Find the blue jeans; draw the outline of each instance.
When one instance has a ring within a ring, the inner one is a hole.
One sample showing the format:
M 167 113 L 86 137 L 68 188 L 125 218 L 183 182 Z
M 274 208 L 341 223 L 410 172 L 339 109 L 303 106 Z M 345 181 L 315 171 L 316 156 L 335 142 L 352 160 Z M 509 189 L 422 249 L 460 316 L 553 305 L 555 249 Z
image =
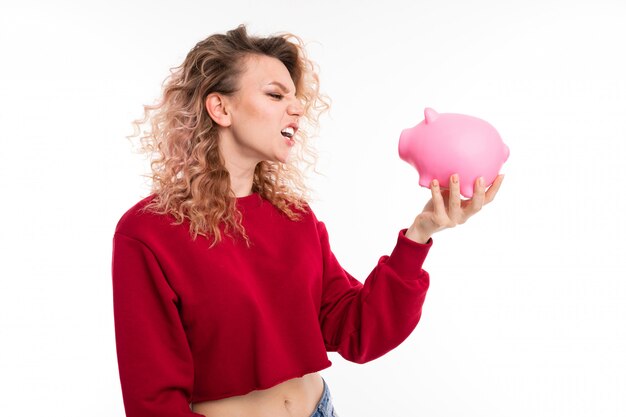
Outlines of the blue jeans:
M 321 397 L 316 407 L 316 409 L 310 417 L 338 417 L 333 407 L 332 400 L 328 386 L 323 379 L 324 385 L 324 389 Z

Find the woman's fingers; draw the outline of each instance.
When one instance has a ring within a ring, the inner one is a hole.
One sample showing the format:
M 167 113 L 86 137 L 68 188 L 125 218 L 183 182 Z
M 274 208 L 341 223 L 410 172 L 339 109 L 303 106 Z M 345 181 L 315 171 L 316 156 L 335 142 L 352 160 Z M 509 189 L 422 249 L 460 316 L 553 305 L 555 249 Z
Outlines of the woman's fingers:
M 458 224 L 461 222 L 463 214 L 461 208 L 460 187 L 458 174 L 454 174 L 450 177 L 449 196 L 449 201 L 448 216 L 453 223 L 454 224 Z
M 433 207 L 433 211 L 436 217 L 439 218 L 446 215 L 446 205 L 441 194 L 441 189 L 439 186 L 439 181 L 433 179 L 430 185 L 430 192 L 432 195 Z
M 491 202 L 495 197 L 501 185 L 504 178 L 504 175 L 498 175 L 492 184 L 487 191 L 485 196 L 485 200 L 484 204 L 487 204 Z
M 453 174 L 449 180 L 449 187 L 442 191 L 439 183 L 436 179 L 431 181 L 430 186 L 432 197 L 425 207 L 422 213 L 416 217 L 416 222 L 420 223 L 419 227 L 427 229 L 428 235 L 443 229 L 450 228 L 463 223 L 477 212 L 481 210 L 484 205 L 492 201 L 497 193 L 503 180 L 504 175 L 498 175 L 491 186 L 487 189 L 483 177 L 478 178 L 474 184 L 473 195 L 471 199 L 462 199 L 460 193 L 460 180 L 458 174 Z
M 473 195 L 471 199 L 467 208 L 468 209 L 467 218 L 474 214 L 480 211 L 485 202 L 485 190 L 484 181 L 483 177 L 479 177 L 476 181 L 474 185 L 474 190 Z

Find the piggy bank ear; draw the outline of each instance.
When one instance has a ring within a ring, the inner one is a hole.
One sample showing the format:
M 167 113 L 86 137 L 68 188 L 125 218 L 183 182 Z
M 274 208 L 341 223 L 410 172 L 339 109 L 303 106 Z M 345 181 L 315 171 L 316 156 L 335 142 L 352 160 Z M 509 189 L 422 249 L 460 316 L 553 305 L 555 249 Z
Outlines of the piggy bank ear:
M 424 113 L 426 124 L 430 124 L 434 122 L 437 118 L 439 115 L 436 111 L 431 108 L 425 108 Z

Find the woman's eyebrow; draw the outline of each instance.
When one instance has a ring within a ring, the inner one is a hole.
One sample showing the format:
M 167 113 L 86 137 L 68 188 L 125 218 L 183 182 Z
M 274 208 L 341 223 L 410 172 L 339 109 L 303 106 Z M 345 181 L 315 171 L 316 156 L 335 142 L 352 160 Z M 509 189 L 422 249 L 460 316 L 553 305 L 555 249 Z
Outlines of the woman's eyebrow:
M 268 85 L 275 85 L 279 87 L 279 88 L 283 90 L 283 92 L 288 93 L 290 92 L 288 88 L 281 83 L 277 81 L 271 81 L 273 82 L 269 82 Z

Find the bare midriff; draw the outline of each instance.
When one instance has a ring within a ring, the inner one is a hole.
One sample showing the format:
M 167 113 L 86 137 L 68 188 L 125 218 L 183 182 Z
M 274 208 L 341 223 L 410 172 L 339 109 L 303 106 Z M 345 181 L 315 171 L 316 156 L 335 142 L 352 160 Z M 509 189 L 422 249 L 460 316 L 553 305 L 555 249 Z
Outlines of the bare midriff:
M 321 376 L 318 372 L 307 374 L 302 377 L 291 379 L 267 389 L 253 391 L 248 394 L 210 401 L 200 402 L 191 404 L 192 411 L 208 417 L 308 417 L 314 412 L 323 392 L 323 381 Z

